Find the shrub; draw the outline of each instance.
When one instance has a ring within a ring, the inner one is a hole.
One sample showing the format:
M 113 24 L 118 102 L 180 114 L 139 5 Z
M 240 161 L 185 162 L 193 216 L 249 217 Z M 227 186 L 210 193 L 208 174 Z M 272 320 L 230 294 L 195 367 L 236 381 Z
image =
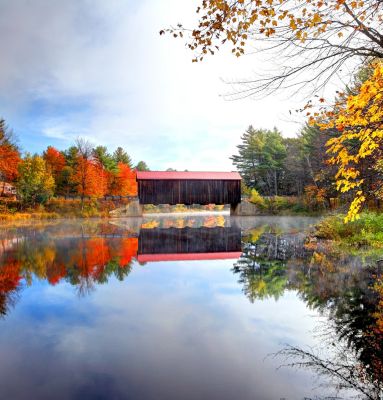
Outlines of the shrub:
M 305 190 L 304 197 L 304 204 L 311 210 L 315 210 L 313 211 L 324 209 L 326 208 L 326 190 L 322 188 L 320 188 L 315 185 L 309 185 L 305 187 L 304 192 Z
M 346 245 L 365 245 L 377 247 L 383 247 L 383 213 L 367 212 L 363 212 L 358 220 L 344 224 L 344 215 L 333 215 L 326 218 L 316 225 L 315 236 L 319 238 L 333 240 Z
M 262 208 L 265 206 L 265 202 L 264 198 L 260 195 L 256 189 L 252 189 L 251 191 L 250 202 Z

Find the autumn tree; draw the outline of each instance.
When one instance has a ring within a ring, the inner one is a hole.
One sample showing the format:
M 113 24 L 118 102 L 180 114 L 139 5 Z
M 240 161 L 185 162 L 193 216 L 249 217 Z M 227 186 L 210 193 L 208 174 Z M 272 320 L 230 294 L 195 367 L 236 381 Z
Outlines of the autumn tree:
M 45 160 L 41 156 L 35 155 L 31 155 L 27 153 L 23 160 L 20 163 L 18 167 L 18 177 L 17 186 L 18 194 L 24 204 L 33 206 L 46 200 L 54 194 L 54 179 L 46 164 Z
M 66 179 L 66 175 L 63 176 L 63 171 L 66 166 L 66 160 L 64 154 L 59 151 L 55 148 L 49 145 L 44 152 L 43 157 L 46 163 L 48 169 L 51 173 L 55 181 L 56 192 L 62 192 L 62 187 Z
M 76 140 L 77 155 L 73 178 L 73 182 L 77 185 L 77 192 L 81 195 L 82 208 L 83 206 L 85 196 L 96 197 L 102 197 L 106 193 L 107 187 L 107 178 L 103 167 L 94 158 L 94 152 L 92 146 L 88 141 L 81 139 Z
M 48 146 L 46 150 L 44 151 L 43 156 L 43 157 L 46 162 L 47 168 L 49 168 L 52 174 L 55 178 L 61 173 L 66 164 L 66 161 L 64 156 L 62 153 L 52 146 Z
M 370 58 L 383 58 L 383 34 L 379 31 L 383 20 L 383 2 L 374 0 L 355 1 L 351 0 L 247 0 L 203 0 L 197 9 L 198 19 L 197 25 L 191 29 L 185 29 L 181 23 L 175 28 L 162 30 L 160 34 L 168 32 L 177 37 L 182 37 L 195 55 L 194 61 L 202 61 L 206 55 L 214 55 L 222 46 L 228 46 L 237 58 L 246 52 L 246 46 L 251 44 L 251 53 L 270 53 L 274 56 L 278 53 L 279 69 L 267 76 L 258 75 L 251 80 L 241 80 L 239 84 L 245 84 L 236 92 L 239 97 L 249 96 L 264 91 L 270 92 L 282 87 L 297 88 L 310 83 L 312 91 L 325 85 L 333 74 L 343 66 L 352 66 L 356 63 L 361 63 Z
M 18 172 L 18 165 L 20 162 L 20 157 L 19 150 L 16 144 L 15 138 L 13 132 L 8 127 L 3 119 L 0 119 L 0 178 L 4 183 L 0 189 L 3 193 L 5 186 L 5 181 L 13 181 L 17 178 Z
M 111 194 L 115 195 L 126 196 L 137 196 L 137 186 L 136 175 L 135 171 L 131 169 L 128 165 L 120 162 L 118 164 L 118 172 L 114 175 L 111 186 Z
M 103 189 L 105 195 L 109 190 L 110 186 L 114 176 L 118 173 L 117 163 L 112 155 L 110 154 L 105 146 L 98 146 L 93 149 L 93 160 L 96 167 L 99 171 L 99 175 L 100 185 Z
M 345 221 L 352 221 L 357 218 L 362 207 L 368 198 L 382 197 L 383 185 L 383 170 L 382 166 L 383 152 L 383 63 L 375 60 L 372 76 L 356 87 L 352 94 L 343 94 L 332 107 L 325 109 L 317 117 L 311 116 L 311 124 L 317 124 L 324 130 L 332 129 L 338 131 L 338 135 L 328 140 L 327 144 L 330 157 L 328 162 L 337 167 L 336 180 L 337 189 L 342 193 L 353 193 L 353 198 Z
M 85 196 L 94 197 L 102 197 L 106 193 L 107 183 L 107 179 L 104 175 L 105 172 L 91 160 L 88 160 L 80 156 L 77 165 L 73 179 L 76 184 L 77 182 L 77 191 L 80 195 L 83 203 Z

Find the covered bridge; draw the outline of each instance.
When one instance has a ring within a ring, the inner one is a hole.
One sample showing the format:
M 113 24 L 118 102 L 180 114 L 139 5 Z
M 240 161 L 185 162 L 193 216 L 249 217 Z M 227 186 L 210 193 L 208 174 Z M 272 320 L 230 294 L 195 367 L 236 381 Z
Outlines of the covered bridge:
M 234 209 L 241 201 L 241 176 L 236 172 L 206 172 L 152 171 L 137 171 L 138 192 L 139 204 L 171 204 L 169 205 L 183 204 L 187 205 L 198 204 L 204 205 L 209 204 L 230 204 Z

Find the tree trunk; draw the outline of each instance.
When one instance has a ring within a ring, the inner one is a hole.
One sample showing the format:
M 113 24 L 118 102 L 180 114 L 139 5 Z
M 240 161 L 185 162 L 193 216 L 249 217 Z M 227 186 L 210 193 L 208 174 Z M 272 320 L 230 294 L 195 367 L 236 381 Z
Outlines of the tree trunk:
M 278 171 L 274 170 L 274 188 L 275 196 L 279 195 L 278 194 L 277 176 L 277 172 Z

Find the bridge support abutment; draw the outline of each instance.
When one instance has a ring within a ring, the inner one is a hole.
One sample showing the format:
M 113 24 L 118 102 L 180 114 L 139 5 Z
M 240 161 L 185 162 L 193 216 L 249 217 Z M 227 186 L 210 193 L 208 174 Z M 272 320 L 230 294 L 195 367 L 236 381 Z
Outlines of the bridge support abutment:
M 144 205 L 140 204 L 138 200 L 134 200 L 125 206 L 117 209 L 110 212 L 111 217 L 142 217 L 143 215 L 143 206 Z
M 254 204 L 250 202 L 246 201 L 242 201 L 241 203 L 231 204 L 230 207 L 230 215 L 233 216 L 254 216 L 259 215 L 261 214 L 261 210 Z

